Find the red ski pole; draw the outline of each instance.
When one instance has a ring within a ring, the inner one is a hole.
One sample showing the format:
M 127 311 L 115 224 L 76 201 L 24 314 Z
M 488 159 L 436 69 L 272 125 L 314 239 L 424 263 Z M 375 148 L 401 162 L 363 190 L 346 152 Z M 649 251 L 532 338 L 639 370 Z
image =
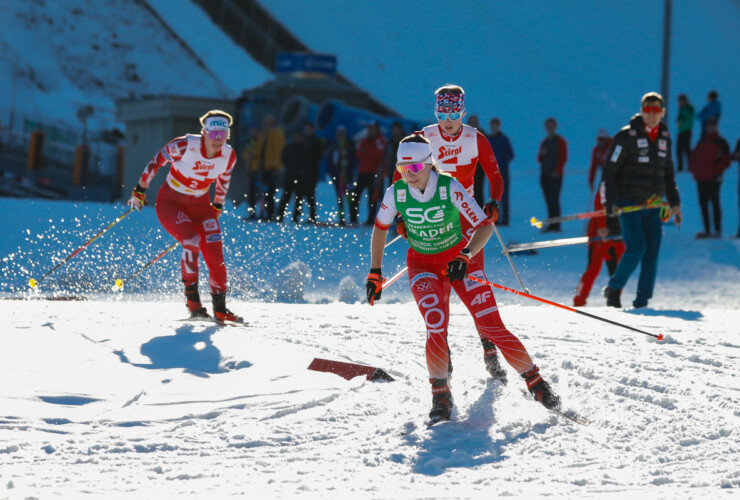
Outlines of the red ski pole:
M 663 340 L 663 333 L 656 335 L 627 325 L 582 311 L 539 297 L 523 292 L 518 291 L 498 284 L 478 278 L 472 275 L 468 275 L 467 278 L 477 282 L 489 285 L 502 290 L 522 296 L 576 313 L 634 331 L 656 338 L 659 341 Z
M 29 286 L 35 289 L 37 285 L 51 274 L 57 269 L 84 250 L 93 242 L 131 213 L 135 209 L 131 208 L 118 217 L 112 222 L 105 227 L 76 250 L 67 256 L 63 261 L 59 263 L 37 280 L 32 278 L 29 281 Z

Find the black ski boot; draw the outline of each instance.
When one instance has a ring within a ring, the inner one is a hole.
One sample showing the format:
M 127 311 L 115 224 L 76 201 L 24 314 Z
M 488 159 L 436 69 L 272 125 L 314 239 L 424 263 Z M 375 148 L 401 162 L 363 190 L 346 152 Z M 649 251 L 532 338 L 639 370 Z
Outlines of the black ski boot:
M 493 380 L 500 380 L 502 384 L 506 385 L 508 381 L 506 371 L 501 366 L 499 362 L 497 350 L 495 344 L 489 340 L 481 337 L 481 339 L 484 351 L 484 361 L 486 369 Z
M 539 368 L 535 365 L 533 369 L 521 375 L 525 380 L 529 391 L 537 401 L 547 408 L 556 410 L 560 409 L 560 398 L 553 392 L 548 383 L 543 380 L 539 374 Z
M 202 306 L 199 295 L 197 283 L 190 285 L 185 285 L 185 294 L 187 301 L 187 307 L 190 313 L 190 318 L 210 318 L 206 308 Z
M 432 409 L 429 414 L 430 421 L 449 420 L 450 418 L 453 405 L 453 399 L 446 379 L 431 379 L 432 385 L 432 392 L 433 396 Z
M 607 298 L 606 305 L 609 307 L 621 308 L 621 302 L 620 298 L 621 294 L 621 290 L 610 289 L 608 286 L 603 289 L 603 295 Z
M 237 323 L 244 323 L 244 319 L 227 309 L 225 305 L 225 293 L 216 294 L 212 292 L 212 298 L 214 314 L 216 320 L 223 324 L 226 321 Z

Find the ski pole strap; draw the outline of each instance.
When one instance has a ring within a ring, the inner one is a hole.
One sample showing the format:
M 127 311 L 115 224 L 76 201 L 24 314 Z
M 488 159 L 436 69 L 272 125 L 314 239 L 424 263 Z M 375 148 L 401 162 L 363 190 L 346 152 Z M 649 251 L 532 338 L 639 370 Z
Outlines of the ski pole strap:
M 518 291 L 489 281 L 478 278 L 472 275 L 468 275 L 468 279 L 481 283 L 492 286 L 499 289 L 550 305 L 557 307 L 579 314 L 618 326 L 650 336 L 655 338 L 659 341 L 663 340 L 663 333 L 656 335 L 618 322 L 578 310 L 574 308 L 523 292 Z

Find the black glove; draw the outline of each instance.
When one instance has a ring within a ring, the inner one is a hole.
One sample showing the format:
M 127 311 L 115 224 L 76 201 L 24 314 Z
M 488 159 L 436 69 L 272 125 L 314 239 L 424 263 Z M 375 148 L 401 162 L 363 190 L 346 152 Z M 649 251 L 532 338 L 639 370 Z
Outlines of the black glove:
M 380 268 L 372 268 L 367 278 L 366 285 L 366 295 L 370 304 L 373 305 L 375 300 L 380 300 L 381 297 L 383 284 L 385 280 L 382 276 L 382 272 Z
M 489 221 L 494 222 L 498 221 L 499 213 L 499 203 L 495 198 L 491 198 L 490 200 L 485 203 L 483 209 Z
M 605 208 L 607 217 L 616 217 L 619 215 L 618 212 L 618 208 L 613 204 L 607 204 Z
M 448 263 L 447 268 L 447 276 L 451 282 L 458 280 L 462 280 L 467 277 L 467 269 L 470 259 L 470 250 L 464 249 L 461 253 Z
M 219 218 L 221 213 L 223 209 L 223 204 L 217 203 L 216 203 L 211 204 L 211 205 L 215 212 L 216 218 Z

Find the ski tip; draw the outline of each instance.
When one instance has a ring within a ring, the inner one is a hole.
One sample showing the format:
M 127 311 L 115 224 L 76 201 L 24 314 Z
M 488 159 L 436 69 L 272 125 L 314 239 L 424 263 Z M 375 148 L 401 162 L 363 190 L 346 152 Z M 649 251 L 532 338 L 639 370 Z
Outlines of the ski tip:
M 657 336 L 657 341 L 661 341 L 665 338 L 664 337 L 662 333 Z

